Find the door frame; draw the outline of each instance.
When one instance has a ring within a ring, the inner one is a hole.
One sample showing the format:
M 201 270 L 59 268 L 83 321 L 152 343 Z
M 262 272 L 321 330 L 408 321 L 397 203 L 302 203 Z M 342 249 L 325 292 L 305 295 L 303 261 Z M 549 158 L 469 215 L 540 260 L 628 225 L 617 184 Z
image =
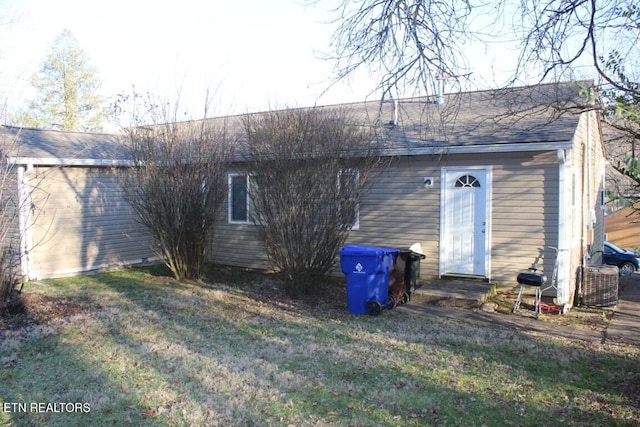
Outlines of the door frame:
M 449 174 L 472 174 L 482 171 L 485 175 L 484 191 L 485 207 L 484 215 L 486 224 L 484 230 L 485 239 L 484 246 L 484 274 L 480 276 L 473 275 L 473 277 L 482 277 L 491 280 L 491 220 L 492 166 L 456 166 L 454 167 L 445 167 L 441 168 L 440 217 L 439 273 L 440 278 L 446 274 L 456 274 L 453 272 L 447 272 L 447 238 L 448 232 L 445 218 L 447 202 L 450 195 L 451 190 L 447 185 L 447 178 Z M 464 274 L 459 275 L 464 276 Z

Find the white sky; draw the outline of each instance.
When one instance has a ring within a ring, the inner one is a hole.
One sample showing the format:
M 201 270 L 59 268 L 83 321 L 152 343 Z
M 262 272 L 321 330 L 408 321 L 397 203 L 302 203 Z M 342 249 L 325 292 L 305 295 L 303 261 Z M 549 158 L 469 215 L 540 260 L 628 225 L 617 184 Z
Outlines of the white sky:
M 179 88 L 190 112 L 195 116 L 202 115 L 205 88 L 220 88 L 216 114 L 231 114 L 264 110 L 274 107 L 320 105 L 344 102 L 362 101 L 370 95 L 376 83 L 362 73 L 331 89 L 320 98 L 332 79 L 333 62 L 319 58 L 319 52 L 328 53 L 330 38 L 336 24 L 327 23 L 333 16 L 328 10 L 338 0 L 321 0 L 314 7 L 304 5 L 303 0 L 110 0 L 0 0 L 0 99 L 6 100 L 9 112 L 32 97 L 27 79 L 38 70 L 54 40 L 66 28 L 73 34 L 98 71 L 104 95 L 108 97 L 131 90 L 133 84 L 139 92 L 150 91 L 174 99 Z M 513 57 L 513 52 L 488 52 L 478 49 L 471 52 L 470 62 L 479 68 L 473 71 L 479 82 L 493 79 L 491 73 L 499 70 L 490 58 Z M 16 22 L 8 24 L 7 18 L 11 18 Z
M 371 82 L 343 84 L 318 100 L 319 95 L 328 87 L 333 65 L 330 61 L 319 59 L 318 51 L 326 53 L 333 26 L 326 23 L 329 18 L 326 0 L 321 6 L 307 7 L 297 0 L 183 0 L 179 1 L 147 0 L 0 0 L 0 19 L 14 18 L 14 24 L 0 23 L 0 63 L 2 70 L 1 95 L 8 99 L 9 106 L 18 103 L 28 95 L 27 78 L 38 70 L 56 36 L 66 29 L 73 33 L 97 70 L 106 96 L 129 91 L 134 83 L 138 90 L 147 90 L 172 96 L 182 87 L 182 98 L 190 98 L 195 110 L 204 106 L 204 89 L 220 87 L 222 113 L 263 110 L 273 106 L 298 106 L 363 100 L 372 89 Z

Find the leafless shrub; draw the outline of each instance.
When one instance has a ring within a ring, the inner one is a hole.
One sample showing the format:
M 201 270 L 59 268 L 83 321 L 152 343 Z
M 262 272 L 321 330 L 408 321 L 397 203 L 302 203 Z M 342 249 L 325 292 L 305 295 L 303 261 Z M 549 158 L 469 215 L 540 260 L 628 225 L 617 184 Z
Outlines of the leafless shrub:
M 199 279 L 212 243 L 214 226 L 220 209 L 226 197 L 226 179 L 230 159 L 233 153 L 231 141 L 225 134 L 224 123 L 207 119 L 183 122 L 178 122 L 178 104 L 158 103 L 150 96 L 133 95 L 133 98 L 121 98 L 120 107 L 129 103 L 129 112 L 132 126 L 125 128 L 126 139 L 133 166 L 122 170 L 121 181 L 126 200 L 130 203 L 140 223 L 147 228 L 154 238 L 157 254 L 171 270 L 177 279 Z M 127 111 L 121 107 L 120 113 Z
M 372 129 L 357 122 L 347 111 L 314 108 L 279 110 L 263 114 L 246 116 L 244 120 L 246 139 L 244 149 L 248 157 L 247 168 L 249 179 L 251 216 L 257 227 L 259 235 L 273 268 L 282 275 L 288 295 L 295 296 L 311 293 L 317 289 L 334 264 L 338 250 L 345 242 L 352 228 L 358 221 L 358 208 L 366 187 L 367 179 L 381 162 Z
M 0 135 L 0 263 L 0 316 L 4 312 L 8 304 L 15 295 L 17 286 L 20 282 L 19 269 L 19 256 L 16 256 L 16 249 L 20 242 L 18 223 L 18 218 L 20 206 L 16 178 L 16 167 L 8 160 L 18 143 L 17 138 L 4 131 Z
M 410 0 L 384 1 L 380 2 L 365 0 L 354 1 L 342 0 L 335 10 L 337 27 L 331 40 L 335 53 L 337 79 L 344 79 L 358 69 L 367 68 L 379 74 L 378 88 L 382 90 L 384 99 L 395 89 L 412 91 L 434 93 L 439 79 L 446 76 L 457 83 L 462 73 L 468 73 L 462 47 L 479 36 L 471 30 L 471 23 L 476 7 L 475 2 L 450 0 L 438 2 L 430 2 Z

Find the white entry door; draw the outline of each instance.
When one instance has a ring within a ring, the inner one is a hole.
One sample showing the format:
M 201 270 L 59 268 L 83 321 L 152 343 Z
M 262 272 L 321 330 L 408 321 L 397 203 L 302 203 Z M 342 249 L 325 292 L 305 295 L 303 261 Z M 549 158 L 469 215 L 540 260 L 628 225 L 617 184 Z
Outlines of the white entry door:
M 441 274 L 482 276 L 488 278 L 489 266 L 489 218 L 490 180 L 491 174 L 489 168 L 443 168 L 442 175 L 441 239 L 440 270 Z

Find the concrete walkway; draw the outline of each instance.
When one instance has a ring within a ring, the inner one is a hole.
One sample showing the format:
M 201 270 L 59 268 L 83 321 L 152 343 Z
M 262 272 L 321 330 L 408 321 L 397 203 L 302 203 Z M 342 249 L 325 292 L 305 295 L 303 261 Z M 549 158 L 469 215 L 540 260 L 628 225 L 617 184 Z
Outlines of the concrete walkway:
M 640 346 L 640 273 L 635 273 L 631 276 L 621 280 L 622 286 L 621 285 L 622 292 L 612 320 L 605 333 L 605 342 L 621 343 Z
M 421 293 L 416 293 L 408 304 L 398 306 L 396 310 L 403 311 L 418 317 L 442 317 L 482 325 L 502 327 L 534 336 L 548 336 L 597 344 L 613 344 L 617 343 L 640 346 L 640 273 L 635 273 L 630 277 L 621 279 L 621 294 L 612 319 L 605 332 L 593 330 L 540 320 L 525 316 L 504 314 L 465 307 L 446 307 L 430 304 L 426 298 L 421 298 Z

